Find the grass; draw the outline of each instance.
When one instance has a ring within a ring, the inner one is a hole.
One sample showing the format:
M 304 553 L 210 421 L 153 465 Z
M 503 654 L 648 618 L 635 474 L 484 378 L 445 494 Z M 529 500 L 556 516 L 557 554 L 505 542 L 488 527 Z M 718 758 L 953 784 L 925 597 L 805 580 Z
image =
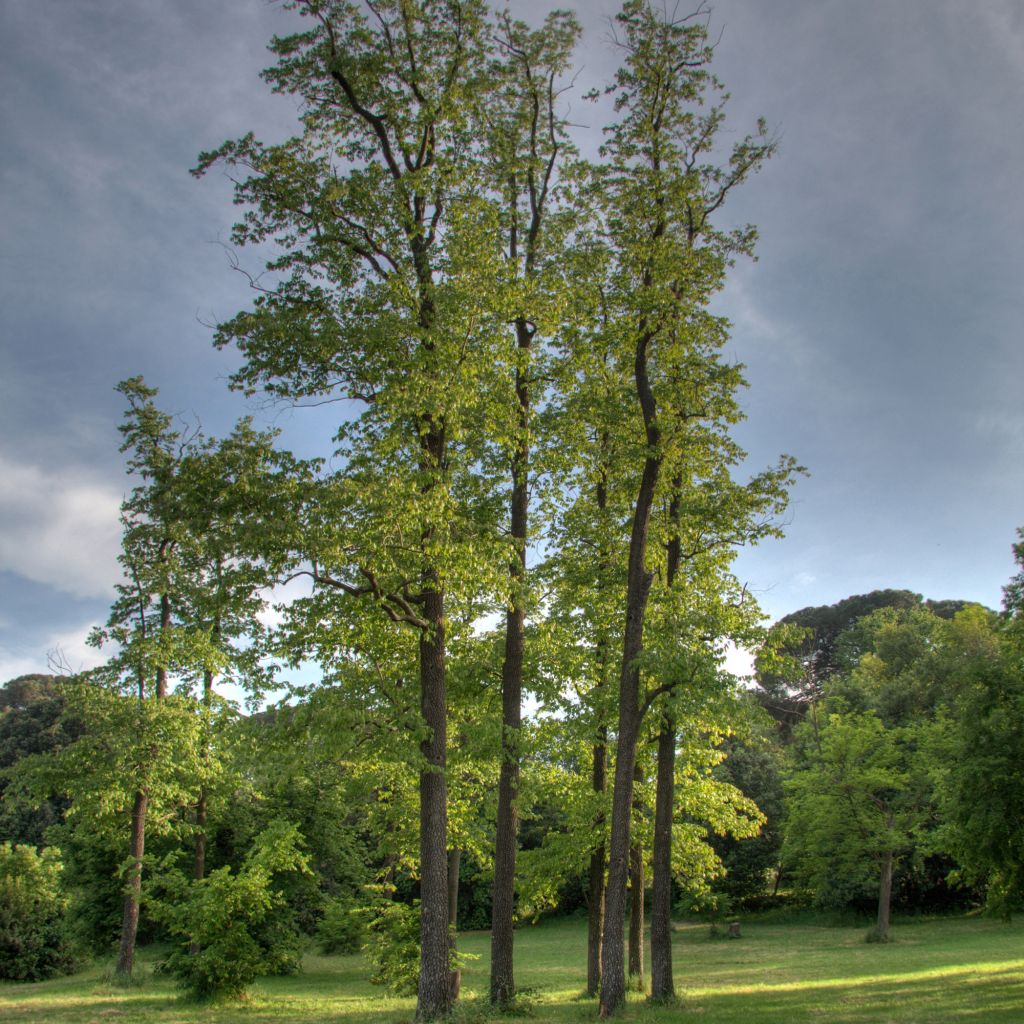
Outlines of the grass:
M 986 919 L 960 918 L 897 922 L 893 942 L 886 945 L 864 943 L 864 927 L 831 927 L 804 922 L 744 921 L 742 939 L 709 941 L 706 924 L 678 925 L 675 937 L 675 977 L 681 996 L 679 1005 L 654 1007 L 634 992 L 621 1016 L 622 1021 L 666 1024 L 692 1018 L 702 1024 L 800 1024 L 807 1021 L 834 1024 L 994 1024 L 1024 1021 L 1024 952 L 1021 927 Z M 109 984 L 108 965 L 99 964 L 79 974 L 42 983 L 0 985 L 0 1019 L 7 1024 L 349 1024 L 405 1024 L 413 1018 L 414 1000 L 394 998 L 368 983 L 362 958 L 307 956 L 300 975 L 262 980 L 243 1004 L 211 1005 L 187 1001 L 166 978 L 151 975 L 138 987 L 123 989 Z M 529 991 L 524 1008 L 531 1020 L 572 1024 L 596 1019 L 596 1003 L 581 996 L 585 979 L 585 922 L 565 919 L 517 932 L 517 983 Z M 462 948 L 481 956 L 464 971 L 463 996 L 456 1017 L 458 1024 L 476 1024 L 489 1016 L 486 1008 L 488 935 L 472 933 L 460 937 Z M 144 967 L 152 958 L 142 953 Z

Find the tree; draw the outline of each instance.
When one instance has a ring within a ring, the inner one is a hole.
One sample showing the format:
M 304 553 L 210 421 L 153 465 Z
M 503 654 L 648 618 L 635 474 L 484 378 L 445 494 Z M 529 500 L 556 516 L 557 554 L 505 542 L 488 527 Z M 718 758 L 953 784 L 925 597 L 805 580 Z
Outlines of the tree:
M 365 13 L 339 0 L 298 0 L 285 6 L 308 18 L 310 29 L 273 41 L 278 63 L 264 74 L 276 91 L 297 96 L 304 104 L 302 135 L 277 146 L 265 147 L 249 136 L 200 157 L 199 174 L 219 161 L 246 169 L 235 196 L 249 210 L 233 236 L 238 244 L 276 240 L 282 253 L 269 267 L 276 279 L 249 310 L 219 327 L 218 342 L 237 344 L 246 360 L 235 382 L 293 400 L 337 398 L 349 403 L 354 417 L 341 423 L 338 436 L 344 463 L 316 498 L 301 550 L 316 588 L 345 595 L 417 636 L 422 723 L 420 781 L 421 968 L 417 1012 L 421 1019 L 443 1016 L 450 1006 L 448 968 L 446 672 L 450 596 L 477 592 L 505 559 L 494 548 L 496 535 L 482 524 L 498 510 L 470 471 L 480 454 L 478 438 L 502 386 L 494 378 L 505 359 L 496 347 L 504 304 L 494 287 L 506 278 L 497 216 L 482 168 L 477 98 L 484 96 L 490 29 L 480 0 L 375 3 Z
M 498 53 L 491 73 L 505 84 L 494 105 L 484 111 L 492 126 L 488 139 L 496 193 L 507 197 L 504 213 L 508 262 L 514 269 L 516 287 L 522 296 L 514 317 L 514 389 L 518 415 L 507 460 L 511 486 L 509 498 L 509 535 L 514 549 L 509 564 L 509 591 L 502 670 L 501 771 L 498 794 L 492 921 L 490 1000 L 495 1005 L 508 1005 L 515 996 L 513 946 L 515 907 L 515 867 L 518 838 L 521 713 L 528 591 L 526 573 L 529 525 L 533 414 L 541 363 L 537 351 L 539 333 L 557 328 L 566 290 L 564 242 L 568 218 L 559 216 L 560 166 L 568 149 L 564 123 L 556 112 L 558 77 L 566 72 L 580 29 L 575 17 L 563 11 L 550 14 L 541 30 L 534 31 L 505 12 L 498 17 Z
M 603 215 L 611 249 L 607 287 L 611 315 L 604 327 L 615 339 L 614 360 L 632 368 L 638 463 L 629 547 L 619 687 L 615 769 L 602 964 L 601 1015 L 614 1013 L 624 999 L 623 923 L 630 842 L 629 836 L 636 748 L 644 715 L 662 689 L 655 683 L 646 694 L 640 691 L 645 619 L 654 576 L 647 563 L 652 510 L 696 436 L 698 450 L 730 453 L 726 427 L 737 418 L 733 395 L 741 380 L 738 368 L 722 365 L 719 357 L 726 326 L 707 311 L 709 299 L 722 285 L 727 267 L 735 256 L 751 251 L 753 229 L 719 232 L 712 219 L 733 189 L 759 168 L 775 147 L 762 126 L 735 146 L 725 169 L 704 163 L 723 115 L 718 106 L 705 118 L 699 113 L 699 101 L 715 82 L 707 68 L 713 52 L 701 17 L 660 17 L 645 0 L 629 0 L 616 18 L 625 59 L 613 86 L 619 119 L 609 130 L 601 179 Z M 794 465 L 787 460 L 764 478 L 768 507 L 779 508 Z M 719 463 L 708 475 L 719 479 L 725 467 Z
M 44 845 L 46 830 L 62 820 L 66 809 L 66 802 L 53 796 L 32 808 L 17 804 L 12 800 L 3 802 L 3 795 L 8 788 L 7 771 L 14 768 L 22 758 L 61 750 L 80 733 L 80 724 L 67 720 L 59 677 L 44 675 L 24 675 L 8 681 L 0 690 L 0 840 L 40 847 Z
M 1024 544 L 1018 542 L 1013 549 L 1019 571 L 1004 590 L 1004 612 L 1000 621 L 977 607 L 961 612 L 946 628 L 949 671 L 954 690 L 949 717 L 941 721 L 931 753 L 941 812 L 940 845 L 956 857 L 962 878 L 983 888 L 990 908 L 1007 916 L 1024 905 L 1024 831 L 1021 826 L 1024 783 L 1020 754 L 1024 733 L 1024 610 L 1020 601 L 1024 576 Z
M 899 858 L 910 850 L 914 832 L 923 814 L 912 779 L 914 740 L 911 729 L 887 729 L 873 713 L 832 713 L 804 723 L 798 731 L 798 742 L 804 753 L 800 767 L 790 774 L 786 784 L 788 813 L 787 836 L 788 857 L 796 862 L 796 878 L 821 894 L 831 889 L 845 899 L 868 883 L 864 872 L 873 864 L 877 882 L 877 917 L 873 936 L 877 941 L 888 942 L 894 867 Z

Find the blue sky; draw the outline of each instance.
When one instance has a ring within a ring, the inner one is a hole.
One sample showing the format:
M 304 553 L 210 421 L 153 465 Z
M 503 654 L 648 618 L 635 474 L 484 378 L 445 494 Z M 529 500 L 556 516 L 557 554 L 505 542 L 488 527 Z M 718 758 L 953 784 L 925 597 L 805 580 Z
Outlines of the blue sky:
M 963 597 L 996 606 L 1013 566 L 1009 545 L 1024 519 L 1024 289 L 1024 202 L 1019 185 L 1024 158 L 1024 7 L 1015 0 L 984 0 L 968 7 L 946 0 L 719 0 L 710 19 L 719 42 L 715 68 L 732 95 L 732 125 L 742 132 L 762 113 L 781 136 L 780 153 L 734 202 L 730 215 L 760 226 L 759 262 L 738 267 L 718 307 L 734 321 L 729 354 L 748 366 L 747 420 L 738 431 L 754 470 L 788 451 L 812 471 L 796 488 L 786 539 L 740 555 L 738 569 L 771 617 L 880 587 L 907 587 L 934 598 Z M 123 6 L 99 0 L 0 5 L 0 33 L 7 43 L 0 81 L 0 560 L 0 680 L 46 668 L 48 652 L 60 647 L 73 668 L 92 663 L 84 635 L 104 617 L 117 576 L 118 506 L 126 486 L 118 446 L 116 381 L 140 373 L 161 390 L 161 404 L 221 433 L 244 411 L 285 429 L 286 440 L 307 454 L 327 449 L 329 413 L 251 407 L 225 388 L 235 358 L 212 349 L 210 323 L 248 304 L 249 293 L 220 248 L 234 218 L 229 183 L 216 173 L 198 183 L 187 175 L 198 152 L 251 129 L 266 139 L 280 138 L 294 125 L 295 104 L 270 94 L 258 77 L 270 35 L 292 24 L 281 5 L 258 0 L 146 0 Z M 614 4 L 601 0 L 580 11 L 587 31 L 579 52 L 578 93 L 605 82 L 616 60 L 605 39 Z M 600 124 L 593 108 L 575 100 L 582 145 L 594 145 Z M 515 15 L 539 21 L 541 3 L 513 2 Z

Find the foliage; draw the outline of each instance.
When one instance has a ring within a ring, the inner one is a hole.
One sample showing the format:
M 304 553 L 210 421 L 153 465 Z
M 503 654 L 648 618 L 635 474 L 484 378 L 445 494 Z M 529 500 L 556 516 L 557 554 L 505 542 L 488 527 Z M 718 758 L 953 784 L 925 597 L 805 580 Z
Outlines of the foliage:
M 239 998 L 259 975 L 295 971 L 299 964 L 298 934 L 278 915 L 285 902 L 277 886 L 281 874 L 309 871 L 306 858 L 300 851 L 301 836 L 294 827 L 278 821 L 261 835 L 237 872 L 228 865 L 215 870 L 202 879 L 186 881 L 182 876 L 170 875 L 163 880 L 169 895 L 154 911 L 178 942 L 177 948 L 164 960 L 162 967 L 192 993 L 202 998 L 218 997 Z
M 8 681 L 0 690 L 0 841 L 6 840 L 14 844 L 44 845 L 46 829 L 62 821 L 67 805 L 66 800 L 54 795 L 31 806 L 13 800 L 3 801 L 4 794 L 8 787 L 7 772 L 25 757 L 57 751 L 73 741 L 81 733 L 81 725 L 65 716 L 59 677 L 42 675 L 24 675 Z
M 1024 908 L 1024 767 L 1020 754 L 1024 746 L 1024 620 L 1019 599 L 1022 571 L 1005 590 L 1005 614 L 1000 624 L 978 610 L 961 614 L 953 622 L 957 656 L 950 672 L 958 687 L 950 715 L 941 722 L 932 748 L 934 773 L 939 791 L 943 824 L 939 842 L 957 858 L 963 878 L 985 887 L 989 908 L 1006 915 Z M 1015 544 L 1014 551 L 1019 566 L 1024 570 L 1024 544 Z
M 73 962 L 66 935 L 64 918 L 66 899 L 60 888 L 61 863 L 60 850 L 50 847 L 37 854 L 35 847 L 4 842 L 0 844 L 0 978 L 12 981 L 35 981 L 72 970 Z
M 351 954 L 357 952 L 363 945 L 366 923 L 364 914 L 360 912 L 354 900 L 332 898 L 325 902 L 323 916 L 318 925 L 316 933 L 319 947 L 324 954 Z
M 797 730 L 796 766 L 786 780 L 787 810 L 786 857 L 799 883 L 812 891 L 822 906 L 843 906 L 877 892 L 879 868 L 887 856 L 906 854 L 921 810 L 912 797 L 909 771 L 910 735 L 889 729 L 872 713 L 832 713 L 809 720 Z
M 397 994 L 411 995 L 417 992 L 419 965 L 420 918 L 418 901 L 411 905 L 383 899 L 377 906 L 367 926 L 368 938 L 364 951 L 373 968 L 370 980 L 375 984 L 386 986 Z

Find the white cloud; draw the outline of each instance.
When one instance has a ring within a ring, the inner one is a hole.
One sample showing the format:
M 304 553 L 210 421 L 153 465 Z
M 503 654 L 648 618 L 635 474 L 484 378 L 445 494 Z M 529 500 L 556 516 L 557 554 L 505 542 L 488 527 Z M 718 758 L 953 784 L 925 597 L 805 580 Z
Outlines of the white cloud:
M 261 623 L 268 628 L 275 629 L 283 624 L 285 617 L 285 608 L 301 597 L 308 597 L 312 592 L 312 584 L 308 577 L 296 577 L 288 582 L 275 587 L 265 594 L 267 605 L 257 616 Z
M 730 641 L 727 646 L 724 665 L 727 672 L 741 679 L 748 679 L 754 675 L 755 667 L 754 653 L 745 648 L 737 646 Z
M 120 541 L 119 510 L 122 496 L 105 483 L 72 471 L 46 468 L 25 463 L 0 452 L 0 569 L 79 597 L 108 596 L 119 576 L 117 561 Z

